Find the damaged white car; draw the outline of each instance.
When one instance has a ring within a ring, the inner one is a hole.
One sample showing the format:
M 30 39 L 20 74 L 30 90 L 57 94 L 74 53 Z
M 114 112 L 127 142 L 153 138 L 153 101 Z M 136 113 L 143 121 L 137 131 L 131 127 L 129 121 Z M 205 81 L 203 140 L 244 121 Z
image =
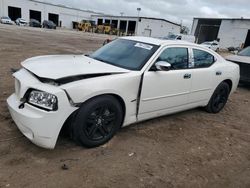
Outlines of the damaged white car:
M 14 74 L 15 82 L 15 92 L 7 100 L 11 116 L 22 133 L 35 144 L 45 148 L 54 148 L 59 134 L 62 129 L 67 130 L 73 140 L 79 144 L 88 147 L 94 147 L 103 144 L 112 138 L 119 128 L 133 123 L 197 107 L 204 107 L 209 113 L 217 113 L 222 110 L 227 101 L 229 94 L 236 90 L 239 80 L 239 66 L 226 60 L 211 50 L 201 46 L 181 41 L 171 41 L 142 37 L 123 37 L 115 40 L 88 56 L 84 55 L 66 55 L 42 56 L 28 59 L 22 63 L 23 68 Z

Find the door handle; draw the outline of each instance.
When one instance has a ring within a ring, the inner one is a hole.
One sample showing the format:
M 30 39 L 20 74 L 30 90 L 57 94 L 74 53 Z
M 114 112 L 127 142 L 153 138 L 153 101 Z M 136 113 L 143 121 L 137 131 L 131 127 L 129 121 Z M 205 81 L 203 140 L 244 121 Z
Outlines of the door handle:
M 188 74 L 188 73 L 184 75 L 183 78 L 186 79 L 190 79 L 191 78 L 191 74 Z
M 216 74 L 218 76 L 222 75 L 222 72 L 221 71 L 217 71 Z

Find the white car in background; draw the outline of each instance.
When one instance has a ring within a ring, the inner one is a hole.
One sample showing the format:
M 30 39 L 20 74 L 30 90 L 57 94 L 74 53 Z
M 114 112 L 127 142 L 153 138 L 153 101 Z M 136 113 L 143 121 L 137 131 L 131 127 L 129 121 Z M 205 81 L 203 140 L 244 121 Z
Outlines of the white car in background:
M 9 17 L 5 16 L 4 16 L 0 18 L 0 23 L 4 24 L 8 24 L 13 25 L 14 23 Z
M 35 144 L 45 148 L 54 148 L 59 134 L 62 129 L 67 131 L 75 142 L 87 147 L 94 147 L 105 143 L 112 138 L 119 128 L 134 123 L 157 117 L 198 107 L 204 107 L 209 113 L 219 113 L 225 105 L 230 94 L 236 90 L 239 80 L 239 66 L 224 59 L 213 51 L 202 46 L 181 41 L 169 41 L 144 37 L 121 37 L 107 44 L 90 55 L 65 55 L 43 56 L 28 59 L 21 63 L 23 68 L 14 74 L 15 82 L 15 92 L 7 100 L 8 105 L 11 116 L 22 133 Z
M 220 47 L 218 42 L 216 41 L 211 41 L 209 42 L 205 42 L 201 44 L 203 46 L 213 50 L 213 51 L 217 51 L 215 52 L 219 51 L 219 49 Z
M 25 19 L 21 18 L 17 18 L 19 19 L 16 19 L 15 23 L 17 24 L 15 25 L 23 26 L 27 26 L 28 24 L 28 23 Z
M 170 34 L 167 36 L 162 38 L 162 39 L 169 40 L 181 40 L 193 43 L 195 42 L 195 36 L 191 35 L 177 34 Z

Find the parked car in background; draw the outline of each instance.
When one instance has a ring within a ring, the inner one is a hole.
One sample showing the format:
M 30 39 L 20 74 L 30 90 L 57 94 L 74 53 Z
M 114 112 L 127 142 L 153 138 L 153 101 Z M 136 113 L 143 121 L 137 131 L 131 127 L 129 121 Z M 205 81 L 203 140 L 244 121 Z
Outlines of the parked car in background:
M 32 27 L 37 27 L 41 28 L 41 24 L 38 20 L 34 19 L 30 19 L 29 25 Z
M 65 55 L 41 56 L 28 59 L 21 63 L 23 68 L 14 73 L 15 83 L 15 92 L 7 100 L 11 116 L 23 134 L 34 143 L 45 148 L 54 148 L 59 134 L 62 129 L 68 133 L 75 142 L 87 147 L 95 147 L 105 143 L 112 138 L 121 127 L 137 122 L 197 107 L 204 107 L 208 113 L 218 113 L 223 109 L 230 94 L 236 90 L 239 79 L 239 65 L 229 62 L 213 51 L 198 45 L 182 41 L 170 41 L 146 37 L 121 37 L 107 44 L 90 55 Z
M 4 16 L 0 18 L 0 23 L 5 24 L 15 25 L 14 24 L 14 23 L 8 16 Z
M 56 29 L 56 24 L 52 21 L 48 20 L 44 20 L 42 24 L 43 28 L 52 29 Z
M 236 53 L 240 51 L 241 50 L 243 49 L 240 47 L 234 47 L 232 46 L 227 48 L 229 52 L 233 52 Z
M 240 67 L 240 80 L 241 82 L 250 83 L 250 47 L 246 47 L 246 48 L 240 51 L 235 55 L 231 55 L 225 58 L 229 61 L 231 61 L 239 65 Z
M 195 42 L 195 36 L 191 35 L 177 34 L 170 34 L 167 36 L 162 38 L 162 39 L 169 40 L 182 40 L 187 41 L 193 43 Z
M 208 42 L 203 42 L 201 45 L 208 48 L 213 50 L 217 52 L 218 50 L 219 52 L 219 47 L 220 49 L 219 44 L 217 41 L 210 41 Z
M 15 25 L 23 26 L 27 26 L 28 24 L 28 23 L 25 19 L 21 18 L 17 18 L 19 19 L 16 19 L 15 23 L 17 24 Z

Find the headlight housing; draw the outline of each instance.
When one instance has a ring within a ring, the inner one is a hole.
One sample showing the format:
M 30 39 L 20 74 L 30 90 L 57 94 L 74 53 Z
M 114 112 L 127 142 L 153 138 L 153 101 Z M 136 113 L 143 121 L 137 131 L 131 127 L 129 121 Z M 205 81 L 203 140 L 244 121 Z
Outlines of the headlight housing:
M 56 111 L 58 108 L 58 101 L 56 96 L 52 94 L 43 91 L 33 90 L 29 93 L 28 98 L 28 103 L 41 108 L 50 111 Z

